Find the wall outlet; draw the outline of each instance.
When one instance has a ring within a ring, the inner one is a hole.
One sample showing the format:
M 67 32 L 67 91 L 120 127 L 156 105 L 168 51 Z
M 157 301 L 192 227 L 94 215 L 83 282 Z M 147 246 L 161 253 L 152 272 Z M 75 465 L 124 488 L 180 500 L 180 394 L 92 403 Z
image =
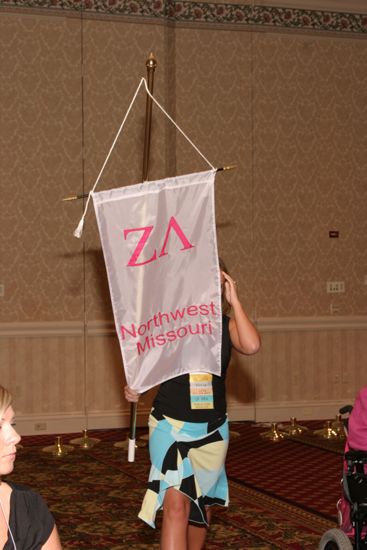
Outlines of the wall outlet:
M 335 306 L 332 302 L 330 305 L 330 314 L 332 315 L 334 315 L 340 312 L 338 311 L 340 310 L 338 306 Z
M 345 282 L 343 281 L 328 281 L 327 284 L 327 293 L 344 293 L 345 291 Z
M 47 423 L 45 422 L 39 422 L 34 424 L 34 430 L 37 431 L 45 431 L 47 428 Z

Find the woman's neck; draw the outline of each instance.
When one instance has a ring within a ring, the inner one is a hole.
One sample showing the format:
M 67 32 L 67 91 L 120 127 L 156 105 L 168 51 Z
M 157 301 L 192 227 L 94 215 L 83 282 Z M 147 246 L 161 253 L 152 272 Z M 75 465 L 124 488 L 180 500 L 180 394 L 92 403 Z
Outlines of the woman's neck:
M 8 483 L 0 478 L 0 497 L 3 496 L 5 497 L 7 495 L 11 492 L 11 488 Z

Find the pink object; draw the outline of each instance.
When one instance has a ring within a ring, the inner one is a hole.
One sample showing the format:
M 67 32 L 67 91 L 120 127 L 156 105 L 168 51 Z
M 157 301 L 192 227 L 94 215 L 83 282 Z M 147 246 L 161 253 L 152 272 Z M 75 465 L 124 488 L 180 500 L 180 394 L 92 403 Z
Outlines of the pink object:
M 367 451 L 367 385 L 361 389 L 356 398 L 354 406 L 348 421 L 348 440 L 349 448 L 359 450 Z
M 352 537 L 354 534 L 354 529 L 350 519 L 351 506 L 347 499 L 343 495 L 337 503 L 338 517 L 338 523 L 340 528 L 347 536 Z
M 348 420 L 348 436 L 344 451 L 346 453 L 351 449 L 356 450 L 367 451 L 367 386 L 361 389 L 357 395 L 353 408 Z M 341 530 L 350 537 L 354 536 L 354 528 L 350 519 L 351 505 L 343 492 L 343 493 L 337 504 L 338 516 L 338 522 Z M 362 530 L 362 534 L 364 537 L 367 531 L 366 525 Z M 346 473 L 347 467 L 346 462 L 344 459 L 344 470 Z

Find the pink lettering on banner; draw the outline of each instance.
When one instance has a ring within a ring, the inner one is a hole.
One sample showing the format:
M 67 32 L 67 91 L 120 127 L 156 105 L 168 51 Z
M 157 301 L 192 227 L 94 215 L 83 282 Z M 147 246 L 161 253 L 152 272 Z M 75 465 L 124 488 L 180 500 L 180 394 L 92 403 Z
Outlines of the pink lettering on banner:
M 194 247 L 189 241 L 183 232 L 181 228 L 174 217 L 172 216 L 170 219 L 166 233 L 164 242 L 159 257 L 169 254 L 165 251 L 167 244 L 168 240 L 171 229 L 175 229 L 174 230 L 184 246 L 180 249 L 181 251 L 189 249 Z
M 187 238 L 174 216 L 171 216 L 168 225 L 161 250 L 157 259 L 157 252 L 155 248 L 153 255 L 149 259 L 138 263 L 138 260 L 154 228 L 154 226 L 126 229 L 124 231 L 124 240 L 126 240 L 128 235 L 133 232 L 142 231 L 143 233 L 136 247 L 127 264 L 128 267 L 136 267 L 144 265 L 154 261 L 163 256 L 169 255 L 166 249 L 171 231 L 174 230 L 181 242 L 183 246 L 180 251 L 188 250 L 195 247 Z
M 175 321 L 180 318 L 181 320 L 184 316 L 185 312 L 185 308 L 184 308 L 180 310 L 178 309 L 176 309 L 176 312 L 170 312 L 171 314 L 172 319 Z
M 141 228 L 125 229 L 124 232 L 124 239 L 126 240 L 127 235 L 132 232 L 143 231 L 143 234 L 140 239 L 127 265 L 128 266 L 134 266 L 132 267 L 144 265 L 153 261 L 156 260 L 157 256 L 156 249 L 153 255 L 150 259 L 143 262 L 137 263 L 137 261 L 153 229 L 153 225 Z
M 191 336 L 199 336 L 207 337 L 213 334 L 213 327 L 210 318 L 218 315 L 214 302 L 205 304 L 192 305 L 181 307 L 166 313 L 159 312 L 140 324 L 120 325 L 121 335 L 123 340 L 136 339 L 135 343 L 138 355 L 142 355 L 156 347 L 166 346 L 173 342 L 181 340 Z M 196 323 L 193 318 L 196 316 L 198 318 Z M 202 322 L 204 317 L 206 318 L 206 322 Z M 166 324 L 166 330 L 163 329 Z
M 165 313 L 159 312 L 145 322 L 138 325 L 131 323 L 130 327 L 125 325 L 120 325 L 121 334 L 123 341 L 127 337 L 137 338 L 139 336 L 143 336 L 146 332 L 151 331 L 155 328 L 161 327 L 165 324 L 171 324 L 172 321 L 177 322 L 186 318 L 186 316 L 190 317 L 197 316 L 208 316 L 210 315 L 214 317 L 217 315 L 214 302 L 210 302 L 209 304 L 191 305 L 180 308 L 176 308 L 176 310 Z M 197 332 L 191 332 L 191 334 L 197 334 Z M 189 325 L 190 328 L 193 325 Z M 176 340 L 176 334 L 174 338 Z
M 185 338 L 189 335 L 209 335 L 213 334 L 211 321 L 207 323 L 197 323 L 194 325 L 189 324 L 178 328 L 178 329 L 169 331 L 155 336 L 151 334 L 145 337 L 143 342 L 138 341 L 136 345 L 138 356 L 158 346 L 164 346 L 177 340 Z

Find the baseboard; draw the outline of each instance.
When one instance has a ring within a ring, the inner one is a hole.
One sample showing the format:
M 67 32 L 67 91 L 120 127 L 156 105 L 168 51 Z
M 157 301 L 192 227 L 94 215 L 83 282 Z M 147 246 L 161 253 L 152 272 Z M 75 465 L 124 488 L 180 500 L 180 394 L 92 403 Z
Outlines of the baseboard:
M 234 402 L 227 402 L 227 407 L 228 417 L 229 421 L 253 421 L 255 418 L 255 408 L 254 403 L 242 404 Z
M 130 410 L 116 412 L 95 412 L 88 414 L 88 417 L 80 413 L 75 414 L 45 415 L 17 415 L 17 429 L 21 435 L 34 435 L 68 433 L 80 433 L 85 429 L 109 429 L 128 428 L 130 424 Z M 300 420 L 334 419 L 340 408 L 349 403 L 339 400 L 320 402 L 266 403 L 248 404 L 228 403 L 228 416 L 230 421 L 280 422 L 288 421 L 293 416 Z M 138 408 L 136 426 L 141 427 L 146 427 L 150 408 Z
M 257 422 L 274 422 L 289 421 L 291 417 L 295 417 L 300 420 L 334 419 L 338 413 L 340 408 L 345 405 L 354 403 L 348 403 L 344 400 L 334 400 L 330 401 L 301 402 L 273 403 L 256 403 L 254 419 Z
M 45 415 L 26 415 L 28 416 L 17 415 L 17 430 L 20 435 L 33 435 L 71 433 L 80 433 L 85 429 L 109 429 L 128 428 L 130 425 L 130 410 L 126 411 L 115 412 L 97 412 L 89 413 L 87 417 L 83 414 L 79 413 L 75 414 Z M 150 410 L 146 408 L 137 411 L 136 425 L 139 427 L 147 426 L 147 422 Z

